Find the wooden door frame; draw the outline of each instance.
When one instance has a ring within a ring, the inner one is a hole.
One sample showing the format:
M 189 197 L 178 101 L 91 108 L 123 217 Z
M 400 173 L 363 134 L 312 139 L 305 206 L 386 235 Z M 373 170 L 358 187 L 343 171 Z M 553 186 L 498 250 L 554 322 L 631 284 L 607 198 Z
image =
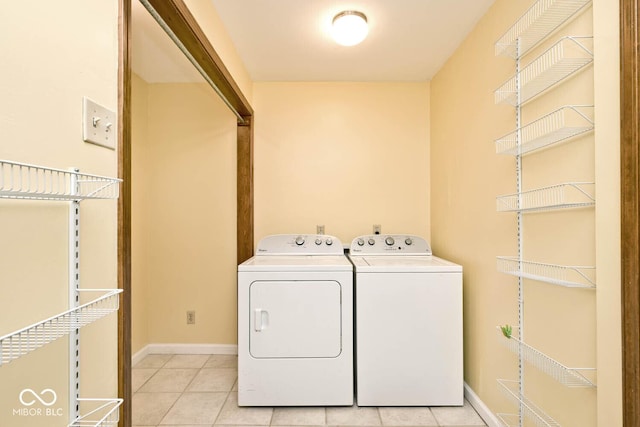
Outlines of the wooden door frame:
M 118 201 L 117 239 L 118 287 L 123 289 L 120 299 L 120 308 L 118 312 L 118 396 L 124 400 L 120 408 L 119 427 L 132 427 L 132 404 L 131 369 L 132 362 L 131 353 L 131 51 L 130 47 L 131 39 L 131 0 L 119 0 L 119 53 L 118 76 L 118 115 L 119 119 L 118 134 L 118 177 L 123 180 Z
M 638 27 L 640 19 L 640 0 L 620 0 L 620 80 L 621 136 L 620 140 L 621 206 L 621 268 L 622 282 L 621 286 L 622 322 L 623 418 L 624 426 L 635 427 L 640 425 L 640 275 L 640 196 L 640 152 L 639 148 L 640 124 L 640 57 Z
M 253 109 L 182 0 L 148 0 L 154 9 L 178 38 L 214 84 L 241 118 L 238 123 L 237 140 L 237 262 L 241 263 L 253 255 L 254 230 L 253 201 Z M 118 276 L 119 288 L 123 289 L 118 317 L 118 395 L 125 400 L 120 409 L 119 427 L 130 427 L 132 423 L 132 404 L 131 371 L 132 366 L 131 341 L 131 165 L 131 0 L 119 0 L 119 26 L 118 113 L 121 122 L 118 128 L 118 175 L 123 181 L 118 206 Z

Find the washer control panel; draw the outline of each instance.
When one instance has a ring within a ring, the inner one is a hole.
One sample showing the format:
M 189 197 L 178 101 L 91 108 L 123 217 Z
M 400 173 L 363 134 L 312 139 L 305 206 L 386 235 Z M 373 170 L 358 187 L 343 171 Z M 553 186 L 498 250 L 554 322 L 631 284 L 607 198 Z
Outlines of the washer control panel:
M 375 254 L 384 255 L 414 255 L 418 254 L 425 255 L 432 255 L 431 249 L 427 241 L 419 236 L 409 235 L 377 235 L 367 235 L 356 237 L 352 242 L 350 248 L 350 254 L 366 254 L 371 255 Z
M 310 234 L 283 234 L 281 235 L 272 235 L 264 237 L 258 244 L 256 255 L 344 255 L 344 250 L 341 242 L 337 237 L 329 235 Z

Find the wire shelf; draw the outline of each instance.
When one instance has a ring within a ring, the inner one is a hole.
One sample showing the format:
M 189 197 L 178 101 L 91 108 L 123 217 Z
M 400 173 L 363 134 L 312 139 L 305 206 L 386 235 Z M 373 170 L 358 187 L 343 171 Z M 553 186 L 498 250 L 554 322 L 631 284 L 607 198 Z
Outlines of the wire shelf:
M 497 57 L 503 55 L 515 58 L 520 57 L 524 55 L 563 24 L 589 4 L 592 0 L 539 0 L 531 6 L 499 40 L 495 44 L 495 53 Z M 518 50 L 518 41 L 520 41 L 519 53 Z
M 65 201 L 89 199 L 117 199 L 119 195 L 119 187 L 120 179 L 94 175 L 83 174 L 69 170 L 56 169 L 15 162 L 0 160 L 0 198 L 40 200 L 61 200 Z
M 503 334 L 500 327 L 497 328 L 500 340 L 508 349 L 517 354 L 521 354 L 523 359 L 533 365 L 539 370 L 557 381 L 563 385 L 572 388 L 586 388 L 595 387 L 594 382 L 585 376 L 585 373 L 595 373 L 595 368 L 569 368 L 522 341 L 513 334 L 509 339 Z
M 117 426 L 119 419 L 119 406 L 123 403 L 123 399 L 95 399 L 79 398 L 78 402 L 83 410 L 86 406 L 89 411 L 74 420 L 68 427 L 100 427 Z
M 119 295 L 123 289 L 80 289 L 81 292 L 99 292 L 105 295 L 57 315 L 4 336 L 0 337 L 0 366 L 27 354 L 60 338 L 83 326 L 87 325 L 119 309 Z
M 550 146 L 590 131 L 594 129 L 593 106 L 566 105 L 510 133 L 495 140 L 497 154 L 524 155 L 533 151 Z M 520 146 L 518 142 L 519 135 L 521 140 Z
M 584 288 L 595 289 L 596 285 L 595 278 L 595 267 L 587 266 L 566 266 L 519 260 L 517 257 L 507 257 L 499 256 L 497 259 L 497 268 L 499 272 L 537 281 L 573 288 Z
M 519 73 L 508 80 L 495 91 L 495 104 L 506 103 L 515 106 L 524 104 L 540 94 L 593 62 L 593 53 L 590 46 L 594 37 L 564 37 L 522 69 Z M 520 98 L 518 94 L 518 86 L 520 86 Z
M 519 393 L 519 382 L 517 381 L 498 379 L 498 382 L 503 392 L 510 400 L 523 409 L 524 415 L 533 421 L 536 426 L 541 427 L 560 427 L 560 424 L 535 405 L 535 404 L 524 396 Z
M 505 427 L 519 427 L 520 425 L 520 418 L 517 414 L 503 413 L 496 413 L 496 416 Z
M 529 212 L 588 207 L 595 205 L 595 183 L 589 182 L 568 182 L 541 188 L 508 195 L 500 196 L 496 198 L 498 212 Z

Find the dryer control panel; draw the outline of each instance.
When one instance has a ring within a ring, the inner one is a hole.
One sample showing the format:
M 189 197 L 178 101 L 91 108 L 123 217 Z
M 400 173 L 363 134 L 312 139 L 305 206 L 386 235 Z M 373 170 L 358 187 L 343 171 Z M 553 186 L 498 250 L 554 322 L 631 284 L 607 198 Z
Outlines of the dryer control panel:
M 433 255 L 430 246 L 426 240 L 418 236 L 412 235 L 373 234 L 356 237 L 352 242 L 350 248 L 350 254 L 385 255 Z
M 255 255 L 344 255 L 344 250 L 341 241 L 336 237 L 331 235 L 309 234 L 284 234 L 280 235 L 273 235 L 267 236 L 260 240 Z

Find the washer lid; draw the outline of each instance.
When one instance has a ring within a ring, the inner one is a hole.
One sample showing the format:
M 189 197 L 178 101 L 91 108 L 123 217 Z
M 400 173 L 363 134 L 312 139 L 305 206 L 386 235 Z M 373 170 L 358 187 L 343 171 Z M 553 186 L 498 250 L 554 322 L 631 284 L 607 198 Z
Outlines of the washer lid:
M 276 271 L 342 271 L 353 271 L 353 266 L 345 255 L 278 255 L 266 256 L 262 255 L 253 257 L 238 266 L 238 271 L 267 271 L 271 272 Z
M 356 273 L 365 272 L 387 273 L 406 272 L 462 272 L 462 266 L 458 265 L 446 260 L 433 256 L 424 255 L 422 256 L 410 256 L 368 255 L 366 256 L 350 256 L 355 267 Z

